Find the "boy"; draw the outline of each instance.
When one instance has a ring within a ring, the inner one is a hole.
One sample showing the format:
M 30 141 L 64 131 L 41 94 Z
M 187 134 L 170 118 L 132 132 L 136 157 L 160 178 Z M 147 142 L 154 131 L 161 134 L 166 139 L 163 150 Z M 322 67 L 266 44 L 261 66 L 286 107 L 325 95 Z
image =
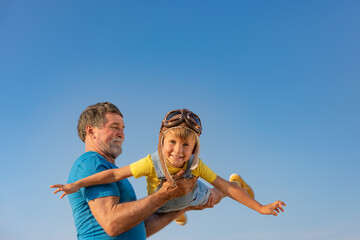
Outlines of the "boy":
M 180 198 L 170 200 L 166 204 L 159 208 L 157 212 L 169 212 L 183 209 L 188 206 L 203 205 L 209 201 L 216 204 L 220 202 L 223 197 L 228 196 L 250 208 L 262 214 L 276 216 L 280 211 L 284 211 L 282 206 L 286 206 L 284 202 L 279 201 L 266 205 L 262 205 L 254 199 L 254 192 L 239 175 L 235 174 L 231 175 L 230 182 L 225 180 L 216 174 L 199 159 L 200 145 L 199 137 L 202 131 L 200 118 L 192 112 L 186 109 L 172 110 L 167 114 L 162 122 L 159 136 L 158 151 L 136 162 L 122 168 L 107 170 L 66 185 L 56 184 L 49 187 L 54 188 L 58 188 L 54 193 L 64 191 L 61 198 L 68 194 L 78 191 L 81 187 L 85 187 L 93 185 L 111 183 L 133 176 L 136 178 L 146 175 L 148 194 L 151 194 L 160 189 L 164 181 L 168 181 L 173 184 L 175 183 L 170 176 L 180 171 L 185 171 L 184 177 L 189 178 L 194 176 L 202 178 L 215 187 L 210 189 L 200 181 L 198 181 L 192 192 L 187 195 Z M 174 221 L 181 225 L 185 225 L 188 217 L 184 214 Z

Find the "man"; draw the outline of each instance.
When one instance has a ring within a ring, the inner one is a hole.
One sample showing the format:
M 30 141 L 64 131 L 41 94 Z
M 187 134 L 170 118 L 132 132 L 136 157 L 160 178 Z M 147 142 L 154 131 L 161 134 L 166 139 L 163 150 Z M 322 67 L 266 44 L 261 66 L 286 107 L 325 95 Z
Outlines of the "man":
M 115 183 L 94 186 L 82 188 L 77 192 L 69 195 L 69 199 L 72 209 L 75 223 L 78 235 L 78 239 L 121 239 L 142 240 L 158 231 L 189 209 L 163 214 L 153 213 L 161 206 L 169 200 L 186 194 L 191 191 L 195 183 L 196 178 L 185 180 L 181 178 L 181 174 L 175 178 L 177 186 L 173 186 L 166 182 L 159 191 L 138 201 L 129 180 L 125 179 Z M 76 160 L 70 172 L 68 183 L 74 182 L 78 180 L 98 172 L 113 168 L 117 168 L 115 164 L 115 159 L 122 153 L 122 144 L 125 137 L 123 115 L 116 106 L 108 102 L 103 102 L 88 107 L 80 116 L 78 123 L 78 135 L 85 144 L 85 153 Z M 209 204 L 197 209 L 202 209 L 206 207 L 213 207 Z

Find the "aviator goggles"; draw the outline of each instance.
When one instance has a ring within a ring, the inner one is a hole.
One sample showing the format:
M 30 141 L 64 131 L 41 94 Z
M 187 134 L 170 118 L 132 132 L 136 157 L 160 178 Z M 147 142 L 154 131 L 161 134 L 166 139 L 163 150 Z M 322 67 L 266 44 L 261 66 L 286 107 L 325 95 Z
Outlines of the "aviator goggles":
M 196 132 L 196 133 L 201 134 L 202 130 L 201 122 L 199 117 L 197 115 L 190 111 L 186 109 L 178 109 L 176 110 L 170 111 L 165 117 L 162 123 L 163 126 L 168 128 L 172 127 L 177 126 L 183 122 L 184 120 L 190 128 Z

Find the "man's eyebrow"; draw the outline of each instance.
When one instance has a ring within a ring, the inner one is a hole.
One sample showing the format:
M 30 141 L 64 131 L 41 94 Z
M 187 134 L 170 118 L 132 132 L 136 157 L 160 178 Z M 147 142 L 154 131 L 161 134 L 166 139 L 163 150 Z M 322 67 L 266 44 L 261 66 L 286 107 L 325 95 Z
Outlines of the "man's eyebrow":
M 120 123 L 114 122 L 109 125 L 114 126 L 123 126 L 121 127 L 125 128 L 125 125 L 121 125 Z

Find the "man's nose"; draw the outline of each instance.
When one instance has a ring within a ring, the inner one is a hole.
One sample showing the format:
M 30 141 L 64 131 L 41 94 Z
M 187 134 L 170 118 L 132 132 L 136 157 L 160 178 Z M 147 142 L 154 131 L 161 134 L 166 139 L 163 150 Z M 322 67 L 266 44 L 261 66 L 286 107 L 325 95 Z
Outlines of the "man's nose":
M 125 137 L 124 130 L 120 129 L 122 130 L 119 130 L 117 136 L 123 139 L 124 141 Z

